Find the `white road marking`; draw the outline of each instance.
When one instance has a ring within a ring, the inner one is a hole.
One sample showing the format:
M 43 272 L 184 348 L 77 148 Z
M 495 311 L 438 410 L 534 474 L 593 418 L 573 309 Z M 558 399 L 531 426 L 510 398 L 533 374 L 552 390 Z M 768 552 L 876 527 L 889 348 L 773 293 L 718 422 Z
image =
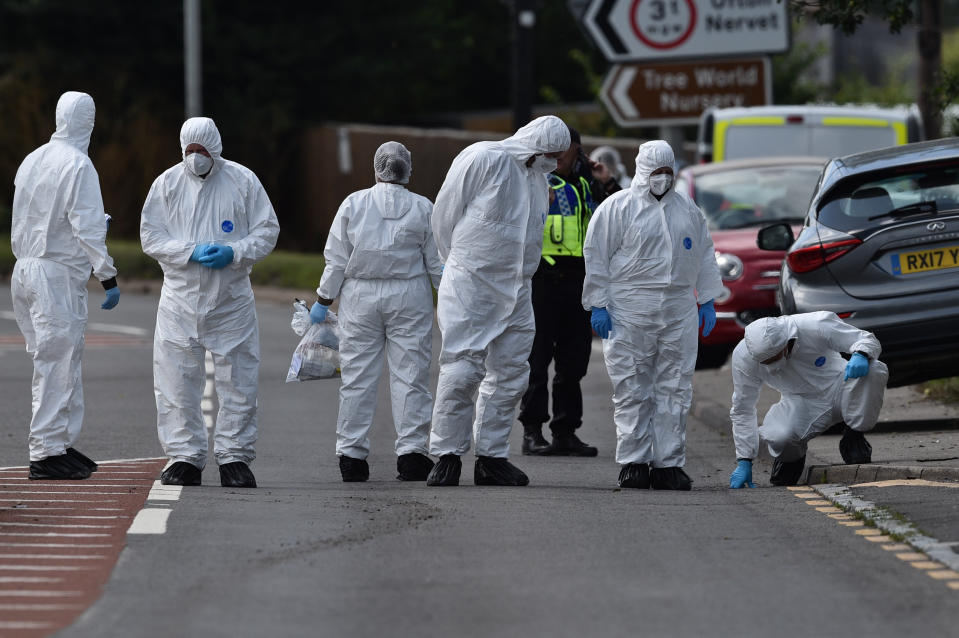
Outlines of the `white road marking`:
M 53 533 L 49 532 L 45 533 L 35 532 L 37 533 L 19 532 L 0 532 L 0 537 L 21 537 L 25 536 L 34 537 L 47 537 L 51 538 L 55 537 L 74 538 L 96 538 L 109 537 L 111 534 L 93 533 Z
M 128 516 L 104 515 L 99 516 L 83 515 L 42 514 L 39 514 L 34 511 L 15 512 L 13 515 L 23 517 L 29 517 L 35 519 L 45 518 L 66 519 L 83 519 L 106 520 L 125 518 L 129 518 Z
M 45 622 L 23 621 L 0 621 L 0 629 L 18 630 L 43 629 L 54 627 L 52 623 Z
M 0 522 L 0 526 L 27 527 L 54 528 L 83 529 L 112 529 L 114 525 L 101 525 L 83 524 L 67 523 L 63 524 L 51 523 L 39 523 L 17 522 Z
M 23 604 L 0 604 L 0 611 L 56 611 L 78 609 L 82 609 L 82 605 L 76 604 L 67 604 L 25 603 Z
M 112 548 L 113 544 L 81 543 L 20 543 L 0 542 L 0 547 L 8 547 L 12 548 L 31 547 L 58 548 L 74 548 L 97 549 Z
M 84 595 L 83 591 L 70 590 L 58 591 L 34 590 L 20 590 L 18 591 L 0 591 L 0 598 L 11 597 L 48 597 L 52 598 L 56 597 L 75 596 Z
M 171 510 L 158 508 L 145 508 L 138 512 L 133 522 L 128 530 L 127 534 L 164 534 L 166 531 L 167 523 Z
M 0 565 L 0 570 L 17 571 L 80 571 L 92 569 L 94 567 L 80 566 L 52 565 L 47 566 L 29 565 Z
M 0 554 L 0 559 L 58 559 L 81 560 L 98 560 L 108 557 L 105 555 L 96 554 L 84 555 L 58 554 Z
M 156 480 L 147 497 L 148 501 L 154 500 L 161 501 L 174 501 L 179 500 L 183 486 L 171 485 L 164 485 Z
M 87 322 L 87 329 L 101 332 L 118 333 L 144 337 L 149 335 L 150 331 L 140 327 L 98 322 Z
M 0 583 L 49 583 L 60 582 L 64 580 L 63 578 L 51 577 L 12 576 L 0 576 Z

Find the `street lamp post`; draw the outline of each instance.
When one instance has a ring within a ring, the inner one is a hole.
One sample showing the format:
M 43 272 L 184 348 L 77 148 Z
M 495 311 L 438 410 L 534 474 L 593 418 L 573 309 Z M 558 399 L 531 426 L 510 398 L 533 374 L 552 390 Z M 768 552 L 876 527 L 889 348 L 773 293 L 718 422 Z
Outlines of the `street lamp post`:
M 185 110 L 186 118 L 202 115 L 202 57 L 200 0 L 183 0 L 184 18 L 184 60 L 185 82 Z

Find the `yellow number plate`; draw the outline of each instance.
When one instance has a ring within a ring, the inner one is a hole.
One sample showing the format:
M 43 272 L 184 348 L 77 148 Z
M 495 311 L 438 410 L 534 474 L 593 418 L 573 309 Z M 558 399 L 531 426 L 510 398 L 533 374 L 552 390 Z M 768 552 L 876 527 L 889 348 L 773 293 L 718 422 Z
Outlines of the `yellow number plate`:
M 891 264 L 893 275 L 906 274 L 959 267 L 959 246 L 949 246 L 947 247 L 891 254 Z

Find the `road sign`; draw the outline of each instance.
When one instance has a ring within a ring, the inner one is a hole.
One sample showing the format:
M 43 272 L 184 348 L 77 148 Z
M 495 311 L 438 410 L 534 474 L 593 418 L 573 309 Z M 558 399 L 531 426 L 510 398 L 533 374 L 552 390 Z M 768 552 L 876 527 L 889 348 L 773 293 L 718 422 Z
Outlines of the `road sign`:
M 610 62 L 633 62 L 688 58 L 726 57 L 730 56 L 782 52 L 788 50 L 790 25 L 787 12 L 787 2 L 780 0 L 592 0 L 583 18 L 584 26 Z
M 606 77 L 601 92 L 601 99 L 619 125 L 625 127 L 694 124 L 706 107 L 757 106 L 771 103 L 771 72 L 768 58 L 694 61 L 635 65 L 615 65 Z

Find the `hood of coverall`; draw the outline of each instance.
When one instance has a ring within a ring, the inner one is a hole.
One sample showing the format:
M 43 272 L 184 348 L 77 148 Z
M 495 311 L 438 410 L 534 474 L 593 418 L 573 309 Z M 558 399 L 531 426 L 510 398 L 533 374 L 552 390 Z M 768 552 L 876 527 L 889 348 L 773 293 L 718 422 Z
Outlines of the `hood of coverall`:
M 748 352 L 758 362 L 764 361 L 776 355 L 786 347 L 788 341 L 796 336 L 797 330 L 789 317 L 765 317 L 750 323 L 745 329 L 744 341 Z
M 95 115 L 95 105 L 91 96 L 85 93 L 73 91 L 63 93 L 58 101 L 56 109 L 56 130 L 51 139 L 62 140 L 77 148 L 83 153 L 87 153 L 94 125 Z
M 202 145 L 214 160 L 219 159 L 222 152 L 222 144 L 220 134 L 213 120 L 206 117 L 193 117 L 185 121 L 181 128 L 179 136 L 182 156 L 186 157 L 185 150 L 188 145 L 194 143 Z
M 571 141 L 569 129 L 559 117 L 549 115 L 536 118 L 521 128 L 512 136 L 503 140 L 499 144 L 501 148 L 518 160 L 525 162 L 531 155 L 565 151 L 570 145 Z
M 643 195 L 649 192 L 649 177 L 656 170 L 663 167 L 668 167 L 672 169 L 675 177 L 675 159 L 673 151 L 669 144 L 663 140 L 653 140 L 640 145 L 636 159 L 636 171 L 631 183 L 631 189 Z

